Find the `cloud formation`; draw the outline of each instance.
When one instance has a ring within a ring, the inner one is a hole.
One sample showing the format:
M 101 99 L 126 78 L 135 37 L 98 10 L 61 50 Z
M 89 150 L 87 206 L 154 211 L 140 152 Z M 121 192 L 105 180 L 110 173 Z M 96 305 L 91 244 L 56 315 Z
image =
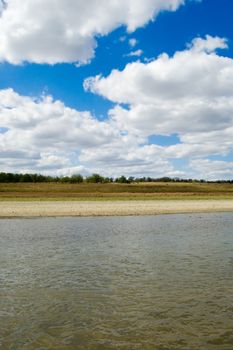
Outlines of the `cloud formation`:
M 137 45 L 138 41 L 136 40 L 138 39 L 133 38 L 129 39 L 129 46 L 133 48 Z
M 222 161 L 220 160 L 200 159 L 197 159 L 190 162 L 190 166 L 195 172 L 195 173 L 199 175 L 197 176 L 204 179 L 207 178 L 211 180 L 227 179 L 231 179 L 233 176 L 233 162 Z
M 100 121 L 89 112 L 83 112 L 67 107 L 63 102 L 54 100 L 51 96 L 43 96 L 36 98 L 20 95 L 11 89 L 0 90 L 0 167 L 6 171 L 31 171 L 61 175 L 77 173 L 87 174 L 97 172 L 109 176 L 129 175 L 140 176 L 165 176 L 194 177 L 214 179 L 232 177 L 232 163 L 222 159 L 233 152 L 233 59 L 220 55 L 218 49 L 226 48 L 228 42 L 223 38 L 206 36 L 205 38 L 196 38 L 183 51 L 177 52 L 171 57 L 164 53 L 149 63 L 138 62 L 130 63 L 122 71 L 114 70 L 106 77 L 98 76 L 87 79 L 84 84 L 86 89 L 107 98 L 115 103 L 107 119 Z M 173 144 L 163 145 L 156 141 L 159 136 L 169 136 L 176 135 Z M 220 160 L 213 160 L 216 154 Z M 182 170 L 179 162 L 184 165 Z M 152 142 L 150 135 L 154 135 Z
M 118 128 L 128 133 L 140 136 L 145 138 L 151 135 L 168 135 L 177 134 L 182 143 L 167 147 L 163 150 L 164 156 L 171 158 L 186 157 L 191 157 L 215 154 L 225 155 L 231 151 L 233 146 L 233 59 L 219 55 L 217 49 L 227 48 L 227 41 L 223 38 L 207 36 L 203 39 L 197 37 L 184 51 L 176 52 L 173 57 L 163 54 L 149 63 L 136 62 L 128 64 L 123 71 L 113 70 L 108 77 L 97 76 L 87 79 L 84 84 L 85 89 L 108 99 L 116 103 L 115 107 L 109 111 L 109 116 Z
M 140 175 L 145 172 L 162 175 L 163 171 L 171 173 L 175 171 L 168 161 L 157 156 L 156 150 L 152 151 L 150 160 L 149 153 L 143 148 L 135 152 L 145 140 L 129 135 L 125 135 L 108 120 L 104 121 L 99 121 L 88 112 L 81 112 L 67 107 L 60 101 L 54 101 L 51 96 L 43 96 L 39 99 L 20 95 L 11 89 L 6 90 L 0 90 L 0 166 L 4 171 L 33 172 L 56 174 L 60 175 L 77 173 L 88 174 L 96 171 L 109 176 L 125 174 L 129 176 L 133 173 Z
M 96 37 L 102 35 L 106 35 L 118 27 L 125 26 L 128 32 L 133 32 L 138 28 L 144 26 L 148 21 L 153 20 L 162 10 L 175 11 L 180 5 L 184 4 L 185 0 L 107 0 L 49 0 L 8 0 L 7 5 L 0 17 L 0 61 L 5 61 L 15 64 L 19 64 L 25 61 L 37 63 L 43 63 L 54 64 L 64 62 L 72 62 L 85 64 L 94 56 L 94 52 L 97 44 Z
M 139 49 L 138 50 L 132 51 L 128 54 L 125 56 L 130 57 L 139 57 L 143 54 L 143 50 Z
M 5 168 L 18 170 L 27 169 L 38 171 L 48 170 L 53 168 L 55 170 L 70 166 L 76 166 L 78 161 L 78 155 L 82 149 L 96 147 L 110 142 L 118 134 L 107 123 L 99 121 L 92 117 L 89 112 L 81 112 L 67 107 L 60 101 L 55 101 L 49 96 L 42 97 L 38 99 L 19 95 L 11 89 L 0 90 L 0 122 L 5 131 L 0 134 L 0 159 Z

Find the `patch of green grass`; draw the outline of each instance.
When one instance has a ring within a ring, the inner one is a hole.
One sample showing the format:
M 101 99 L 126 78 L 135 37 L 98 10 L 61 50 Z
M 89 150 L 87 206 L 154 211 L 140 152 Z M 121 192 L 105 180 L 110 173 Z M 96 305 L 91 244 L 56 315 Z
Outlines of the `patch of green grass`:
M 0 183 L 0 201 L 12 200 L 29 201 L 57 201 L 78 200 L 82 201 L 86 200 L 90 201 L 101 200 L 165 200 L 180 199 L 178 200 L 193 199 L 233 199 L 233 184 L 179 183 L 161 183 L 118 184 L 72 184 L 50 183 Z

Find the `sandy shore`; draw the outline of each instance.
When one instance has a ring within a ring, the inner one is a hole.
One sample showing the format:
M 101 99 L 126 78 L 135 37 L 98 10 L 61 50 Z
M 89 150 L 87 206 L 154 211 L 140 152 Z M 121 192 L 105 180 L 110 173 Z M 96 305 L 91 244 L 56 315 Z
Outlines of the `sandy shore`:
M 33 201 L 29 202 L 11 201 L 0 202 L 0 217 L 41 217 L 62 216 L 103 216 L 138 215 L 150 215 L 176 213 L 220 212 L 233 211 L 233 200 L 172 200 L 142 201 L 137 201 L 50 201 Z

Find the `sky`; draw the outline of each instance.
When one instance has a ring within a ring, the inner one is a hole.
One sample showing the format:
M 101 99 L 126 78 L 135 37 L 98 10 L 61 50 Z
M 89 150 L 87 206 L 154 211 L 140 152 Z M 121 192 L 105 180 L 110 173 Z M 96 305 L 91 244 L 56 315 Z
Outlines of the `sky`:
M 0 172 L 37 173 L 62 176 L 80 173 L 85 176 L 96 172 L 106 176 L 137 176 L 194 178 L 211 180 L 222 179 L 233 179 L 233 31 L 232 22 L 233 0 L 25 0 L 0 0 Z

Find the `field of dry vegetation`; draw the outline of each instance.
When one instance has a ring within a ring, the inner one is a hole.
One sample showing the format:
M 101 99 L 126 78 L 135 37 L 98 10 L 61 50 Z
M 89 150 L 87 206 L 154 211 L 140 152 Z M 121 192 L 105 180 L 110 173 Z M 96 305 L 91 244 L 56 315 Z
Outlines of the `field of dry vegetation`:
M 162 199 L 233 199 L 233 184 L 201 183 L 172 183 L 157 182 L 153 183 L 143 183 L 121 184 L 112 183 L 106 184 L 94 184 L 90 183 L 74 184 L 50 183 L 0 183 L 0 200 L 88 200 L 109 200 Z

